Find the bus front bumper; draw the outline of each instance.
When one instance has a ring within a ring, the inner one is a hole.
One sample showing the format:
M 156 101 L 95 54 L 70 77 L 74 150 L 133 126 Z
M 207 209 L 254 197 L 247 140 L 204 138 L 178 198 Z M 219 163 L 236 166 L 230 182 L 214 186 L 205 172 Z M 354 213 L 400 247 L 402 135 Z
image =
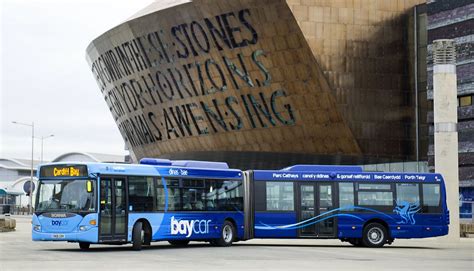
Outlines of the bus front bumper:
M 41 232 L 33 230 L 32 233 L 32 241 L 62 241 L 77 242 L 98 243 L 98 227 L 93 227 L 85 231 L 80 231 L 65 233 L 57 232 L 59 233 L 47 232 Z

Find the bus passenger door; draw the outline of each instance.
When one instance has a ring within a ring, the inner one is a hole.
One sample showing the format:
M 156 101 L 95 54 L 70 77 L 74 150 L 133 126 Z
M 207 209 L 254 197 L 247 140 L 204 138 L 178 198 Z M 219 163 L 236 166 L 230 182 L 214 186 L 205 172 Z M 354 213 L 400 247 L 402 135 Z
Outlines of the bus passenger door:
M 316 184 L 301 184 L 299 187 L 299 219 L 299 223 L 300 228 L 299 232 L 299 236 L 304 237 L 312 236 L 316 236 L 316 227 L 314 223 L 311 223 L 314 221 L 316 214 Z
M 335 198 L 334 189 L 334 183 L 318 183 L 318 198 L 317 208 L 318 210 L 317 215 L 319 216 L 317 220 L 321 222 L 316 223 L 318 237 L 335 237 L 336 233 L 336 217 L 327 218 L 335 214 L 330 212 L 330 211 L 334 209 Z
M 126 190 L 125 179 L 121 178 L 109 178 L 105 177 L 100 179 L 100 206 L 99 229 L 99 242 L 126 242 L 127 238 L 127 224 L 128 218 L 126 198 Z
M 328 183 L 300 183 L 299 188 L 299 212 L 298 217 L 299 237 L 334 237 L 336 233 L 335 218 L 327 218 L 334 214 L 329 212 L 334 208 L 334 184 Z

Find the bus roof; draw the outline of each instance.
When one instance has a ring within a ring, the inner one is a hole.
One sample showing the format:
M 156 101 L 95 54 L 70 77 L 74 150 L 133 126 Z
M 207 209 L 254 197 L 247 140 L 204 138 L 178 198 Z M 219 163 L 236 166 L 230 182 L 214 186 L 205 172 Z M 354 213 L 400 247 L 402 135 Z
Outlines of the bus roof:
M 189 160 L 174 160 L 154 158 L 143 158 L 140 160 L 140 164 L 152 165 L 171 166 L 176 166 L 190 168 L 196 168 L 217 169 L 229 169 L 229 167 L 227 163 L 223 162 L 205 161 Z
M 357 166 L 335 165 L 316 165 L 302 164 L 298 164 L 300 165 L 295 165 L 291 166 L 281 169 L 281 171 L 287 171 L 294 172 L 292 171 L 311 172 L 317 171 L 320 172 L 331 172 L 335 171 L 342 172 L 363 172 L 363 168 L 361 166 Z
M 165 163 L 156 165 L 144 164 L 131 164 L 109 163 L 83 162 L 61 162 L 45 164 L 40 165 L 37 172 L 39 177 L 48 178 L 44 176 L 39 176 L 42 167 L 55 166 L 68 166 L 83 165 L 87 166 L 88 174 L 115 175 L 155 176 L 184 177 L 188 177 L 223 178 L 235 178 L 239 179 L 242 178 L 242 171 L 237 169 L 229 169 L 225 162 L 225 167 L 221 163 L 220 167 L 212 167 L 206 163 L 194 163 L 187 161 L 176 161 L 178 163 L 174 163 L 171 160 L 171 164 L 166 165 Z M 192 161 L 196 162 L 200 161 Z

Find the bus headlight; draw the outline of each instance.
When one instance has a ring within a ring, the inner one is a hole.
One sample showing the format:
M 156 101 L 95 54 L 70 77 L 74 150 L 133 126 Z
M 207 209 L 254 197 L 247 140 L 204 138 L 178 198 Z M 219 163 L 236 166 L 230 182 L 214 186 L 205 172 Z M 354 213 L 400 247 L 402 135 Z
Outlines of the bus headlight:
M 39 232 L 40 230 L 41 232 L 41 226 L 39 225 L 34 225 L 33 228 L 34 230 Z
M 87 230 L 87 226 L 80 226 L 79 229 L 81 231 L 86 231 Z

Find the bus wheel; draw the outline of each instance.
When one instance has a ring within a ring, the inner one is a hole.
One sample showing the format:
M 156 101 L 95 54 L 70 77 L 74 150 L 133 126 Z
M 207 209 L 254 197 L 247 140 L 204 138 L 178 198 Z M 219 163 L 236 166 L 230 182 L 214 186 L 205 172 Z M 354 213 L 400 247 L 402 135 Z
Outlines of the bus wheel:
M 136 222 L 133 228 L 132 237 L 132 246 L 133 250 L 141 250 L 144 240 L 145 232 L 143 228 L 142 222 Z
M 364 228 L 363 235 L 363 240 L 362 238 L 363 244 L 367 247 L 382 247 L 386 242 L 388 238 L 388 236 L 386 228 L 382 225 L 378 223 L 370 223 Z
M 81 250 L 88 250 L 90 247 L 90 243 L 83 242 L 79 242 L 79 246 Z
M 223 247 L 232 245 L 235 235 L 235 231 L 234 227 L 232 223 L 228 221 L 225 221 L 222 227 L 220 238 L 216 240 L 216 245 Z
M 168 241 L 171 245 L 179 247 L 183 247 L 189 244 L 190 241 L 188 240 L 170 240 Z

